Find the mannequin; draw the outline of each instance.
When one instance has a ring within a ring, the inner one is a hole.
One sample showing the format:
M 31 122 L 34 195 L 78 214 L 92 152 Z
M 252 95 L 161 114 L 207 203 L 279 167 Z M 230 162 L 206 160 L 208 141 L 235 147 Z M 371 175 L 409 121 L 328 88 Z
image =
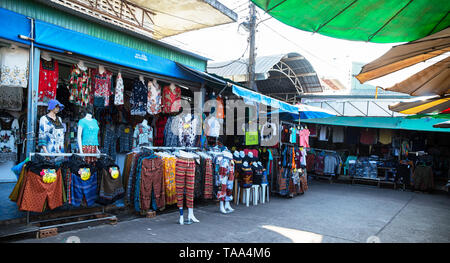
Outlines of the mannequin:
M 51 61 L 52 60 L 51 56 L 46 52 L 44 50 L 41 54 L 41 58 L 47 61 Z
M 77 137 L 78 145 L 80 153 L 100 153 L 98 147 L 99 143 L 98 142 L 98 138 L 99 128 L 97 120 L 93 118 L 91 113 L 87 113 L 85 117 L 78 122 L 78 130 Z M 94 157 L 87 157 L 86 160 L 88 162 L 94 162 L 96 158 Z
M 146 83 L 145 82 L 143 75 L 139 75 L 139 79 L 142 83 Z
M 229 165 L 226 168 L 226 174 L 221 174 L 220 176 L 221 186 L 222 184 L 221 194 L 226 196 L 219 198 L 220 202 L 220 204 L 219 209 L 221 213 L 230 213 L 234 211 L 235 210 L 231 207 L 230 202 L 231 201 L 233 197 L 229 194 L 232 190 L 233 188 L 235 167 L 233 161 L 233 155 L 228 151 L 224 151 L 223 153 L 224 157 L 223 161 L 225 161 L 224 166 Z M 227 165 L 226 162 L 229 161 Z
M 104 66 L 100 65 L 99 64 L 98 71 L 101 75 L 102 74 L 106 71 L 105 70 Z
M 179 224 L 182 225 L 187 224 L 191 224 L 192 222 L 197 223 L 201 222 L 194 216 L 194 213 L 193 208 L 189 208 L 188 206 L 188 217 L 187 221 L 184 221 L 183 210 L 183 206 L 179 206 L 179 211 L 180 215 L 179 220 Z M 180 150 L 178 154 L 179 157 L 193 160 L 194 156 L 192 153 L 187 152 Z
M 39 125 L 39 145 L 44 153 L 64 153 L 64 134 L 65 130 L 60 117 L 57 116 L 57 113 L 65 107 L 59 101 L 55 100 L 50 100 L 48 103 L 48 113 L 40 118 Z
M 87 68 L 82 60 L 80 60 L 77 64 L 78 68 L 84 71 L 87 69 Z

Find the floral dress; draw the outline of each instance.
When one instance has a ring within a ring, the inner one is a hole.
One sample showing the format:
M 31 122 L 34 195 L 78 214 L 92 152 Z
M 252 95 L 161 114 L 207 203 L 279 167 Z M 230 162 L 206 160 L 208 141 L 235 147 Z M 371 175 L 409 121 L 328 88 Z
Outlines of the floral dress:
M 123 105 L 124 103 L 124 87 L 123 80 L 120 73 L 118 73 L 116 81 L 115 91 L 114 102 L 115 105 Z
M 112 94 L 111 89 L 112 91 L 112 73 L 106 70 L 102 73 L 101 73 L 96 69 L 95 68 L 92 72 L 93 79 L 94 85 L 94 105 L 97 106 L 101 107 L 105 107 L 109 106 L 109 99 Z
M 69 86 L 70 96 L 69 101 L 77 105 L 85 107 L 93 104 L 93 98 L 91 92 L 92 86 L 91 73 L 90 69 L 83 70 L 79 68 L 77 64 L 72 65 L 72 70 L 69 76 Z
M 175 85 L 173 89 L 172 90 L 171 85 L 163 87 L 163 92 L 162 102 L 163 106 L 163 113 L 178 113 L 181 107 L 181 89 Z
M 147 108 L 147 112 L 152 115 L 155 115 L 161 112 L 161 90 L 158 84 L 155 85 L 154 83 L 149 81 L 148 84 L 148 95 Z
M 141 81 L 136 79 L 133 86 L 133 90 L 132 95 L 130 99 L 131 109 L 131 115 L 136 115 L 145 116 L 147 112 L 147 108 L 148 90 L 147 86 Z
M 53 59 L 50 61 L 46 61 L 45 59 L 41 59 L 40 62 L 39 83 L 38 94 L 38 101 L 41 102 L 48 103 L 49 100 L 56 98 L 56 94 L 59 74 L 59 69 L 57 61 Z

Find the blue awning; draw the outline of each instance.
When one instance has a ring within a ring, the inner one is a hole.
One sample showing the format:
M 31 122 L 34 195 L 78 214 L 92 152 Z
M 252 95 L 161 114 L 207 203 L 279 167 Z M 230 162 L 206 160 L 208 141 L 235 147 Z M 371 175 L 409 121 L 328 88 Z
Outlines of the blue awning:
M 35 25 L 36 43 L 49 47 L 61 49 L 107 62 L 164 76 L 195 82 L 202 82 L 202 80 L 194 75 L 188 73 L 183 70 L 173 61 L 151 54 L 130 48 L 108 41 L 94 37 L 41 21 L 36 20 Z
M 295 106 L 281 101 L 267 96 L 250 90 L 245 88 L 239 87 L 235 85 L 232 85 L 232 90 L 233 94 L 256 103 L 261 103 L 272 107 L 288 113 L 298 114 L 299 113 L 299 109 Z
M 6 9 L 0 8 L 0 38 L 1 38 L 21 43 L 27 44 L 31 43 L 29 41 L 21 39 L 17 36 L 22 35 L 30 37 L 31 25 L 31 21 L 24 16 L 11 11 Z

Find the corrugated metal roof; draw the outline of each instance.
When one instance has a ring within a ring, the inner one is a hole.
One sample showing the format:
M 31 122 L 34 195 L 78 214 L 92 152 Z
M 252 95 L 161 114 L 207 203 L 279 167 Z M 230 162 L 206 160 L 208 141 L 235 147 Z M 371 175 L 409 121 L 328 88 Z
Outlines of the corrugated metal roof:
M 293 81 L 297 79 L 304 93 L 323 92 L 322 86 L 314 69 L 307 59 L 298 53 L 290 53 L 258 57 L 255 60 L 255 72 L 258 76 L 256 82 L 258 89 L 261 93 L 267 94 L 285 100 L 293 99 L 298 93 Z M 207 68 L 207 72 L 226 77 L 242 82 L 246 82 L 248 59 L 243 60 L 218 62 L 209 62 Z M 293 72 L 296 76 L 291 79 L 283 73 L 276 69 L 283 65 L 287 65 Z

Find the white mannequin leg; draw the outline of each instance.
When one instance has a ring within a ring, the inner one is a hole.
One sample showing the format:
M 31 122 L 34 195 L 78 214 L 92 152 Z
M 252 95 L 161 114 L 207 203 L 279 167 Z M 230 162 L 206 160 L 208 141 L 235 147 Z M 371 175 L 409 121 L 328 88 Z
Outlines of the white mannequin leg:
M 225 209 L 227 213 L 230 213 L 234 211 L 235 210 L 231 207 L 230 202 L 231 201 L 225 201 Z
M 265 202 L 265 198 L 267 186 L 267 184 L 262 184 L 261 187 L 261 193 L 260 195 L 261 199 L 261 203 L 264 204 Z
M 228 212 L 226 211 L 224 205 L 224 201 L 220 201 L 220 212 L 225 214 L 226 213 Z
M 184 225 L 183 209 L 184 208 L 179 208 L 180 212 L 179 224 L 182 225 Z
M 195 218 L 193 211 L 193 208 L 188 208 L 188 219 L 189 219 L 196 223 L 200 222 L 199 220 Z

